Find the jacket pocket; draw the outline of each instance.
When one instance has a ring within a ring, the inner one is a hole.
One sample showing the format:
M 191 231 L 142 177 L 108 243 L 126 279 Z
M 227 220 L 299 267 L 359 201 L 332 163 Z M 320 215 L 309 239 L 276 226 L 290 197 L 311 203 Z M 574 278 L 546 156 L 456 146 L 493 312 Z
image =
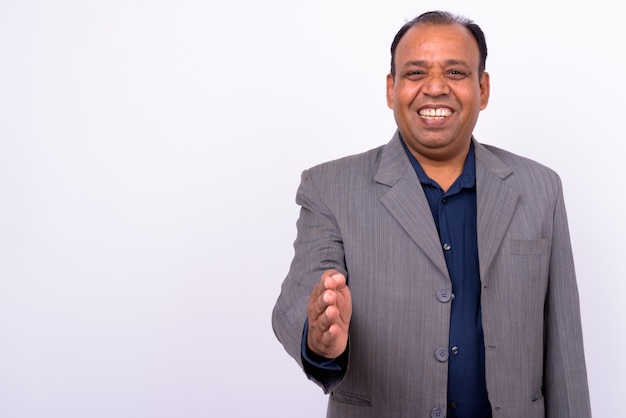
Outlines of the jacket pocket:
M 331 392 L 331 396 L 332 400 L 342 403 L 361 406 L 371 406 L 371 398 L 364 396 L 338 390 L 334 390 L 336 391 Z

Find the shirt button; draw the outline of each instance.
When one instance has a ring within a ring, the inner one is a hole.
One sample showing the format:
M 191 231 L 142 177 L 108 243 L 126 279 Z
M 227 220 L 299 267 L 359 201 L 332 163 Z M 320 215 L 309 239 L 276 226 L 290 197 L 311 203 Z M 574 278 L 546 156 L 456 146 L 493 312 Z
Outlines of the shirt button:
M 451 353 L 454 355 L 457 355 L 459 352 L 459 348 L 457 346 L 453 346 L 451 349 Z
M 443 204 L 447 203 L 447 199 L 445 198 L 443 198 L 442 201 L 442 203 L 445 203 Z
M 445 418 L 445 414 L 442 408 L 437 407 L 432 410 L 430 415 L 431 417 L 432 418 Z
M 448 360 L 449 356 L 448 350 L 444 348 L 438 348 L 435 353 L 435 355 L 438 361 L 444 363 L 442 362 L 446 362 Z
M 443 249 L 446 251 L 450 250 L 451 249 L 451 245 L 448 243 L 444 243 L 443 245 Z

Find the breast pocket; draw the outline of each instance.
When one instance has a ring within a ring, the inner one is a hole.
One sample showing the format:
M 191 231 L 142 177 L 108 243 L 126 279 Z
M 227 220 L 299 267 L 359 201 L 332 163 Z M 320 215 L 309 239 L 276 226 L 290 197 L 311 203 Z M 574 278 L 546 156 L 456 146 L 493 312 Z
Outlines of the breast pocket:
M 512 269 L 516 278 L 521 279 L 523 283 L 538 285 L 547 283 L 549 267 L 549 263 L 550 253 L 549 255 L 550 242 L 549 237 L 535 240 L 516 240 L 512 239 L 510 242 L 511 247 Z

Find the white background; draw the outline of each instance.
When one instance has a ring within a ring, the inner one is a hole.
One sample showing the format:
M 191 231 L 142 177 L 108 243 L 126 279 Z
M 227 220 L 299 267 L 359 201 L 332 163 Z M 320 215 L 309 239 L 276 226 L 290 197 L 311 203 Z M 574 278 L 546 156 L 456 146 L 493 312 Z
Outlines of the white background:
M 623 208 L 626 70 L 623 44 L 626 26 L 610 0 L 587 2 L 529 0 L 515 3 L 495 1 L 374 1 L 134 0 L 84 1 L 4 0 L 0 2 L 0 418 L 148 417 L 323 417 L 327 401 L 318 387 L 308 381 L 274 338 L 270 323 L 271 310 L 290 262 L 298 208 L 293 201 L 301 170 L 323 161 L 369 149 L 389 141 L 394 129 L 392 113 L 386 106 L 384 91 L 391 39 L 402 24 L 422 12 L 437 8 L 463 13 L 481 25 L 488 40 L 492 95 L 475 131 L 479 140 L 531 157 L 557 170 L 563 179 L 577 266 L 593 409 L 595 417 L 615 417 L 626 394 L 623 378 L 626 373 L 625 224 Z

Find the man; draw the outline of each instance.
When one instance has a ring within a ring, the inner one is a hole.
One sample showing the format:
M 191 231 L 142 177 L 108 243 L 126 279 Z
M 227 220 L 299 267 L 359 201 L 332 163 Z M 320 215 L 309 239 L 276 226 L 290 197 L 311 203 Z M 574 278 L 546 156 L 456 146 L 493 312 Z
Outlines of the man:
M 568 418 L 591 417 L 576 282 L 560 177 L 551 170 L 532 161 L 475 141 L 472 134 L 480 111 L 487 106 L 490 86 L 485 66 L 487 51 L 483 32 L 473 21 L 444 12 L 428 12 L 407 23 L 397 34 L 391 46 L 391 71 L 387 78 L 387 100 L 399 128 L 389 143 L 368 152 L 323 164 L 303 172 L 296 202 L 301 206 L 294 259 L 273 312 L 273 330 L 289 354 L 302 366 L 307 376 L 330 394 L 327 417 L 453 417 Z

